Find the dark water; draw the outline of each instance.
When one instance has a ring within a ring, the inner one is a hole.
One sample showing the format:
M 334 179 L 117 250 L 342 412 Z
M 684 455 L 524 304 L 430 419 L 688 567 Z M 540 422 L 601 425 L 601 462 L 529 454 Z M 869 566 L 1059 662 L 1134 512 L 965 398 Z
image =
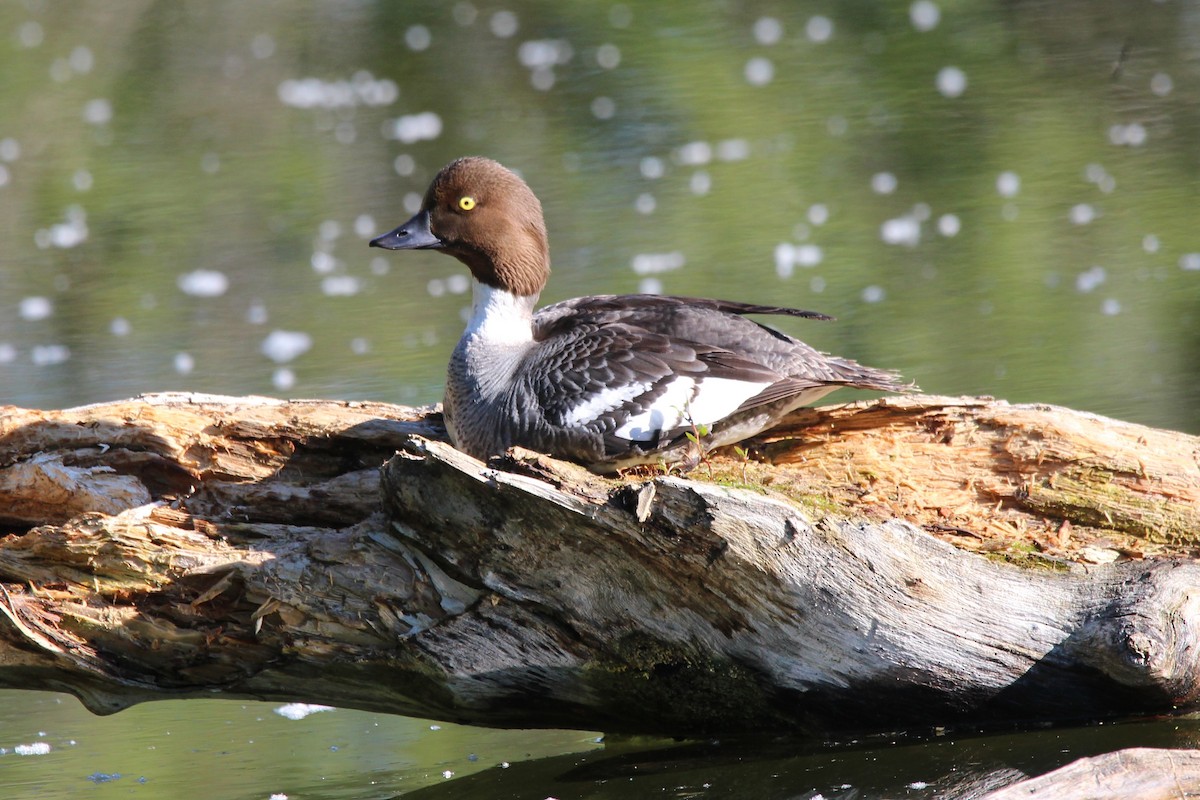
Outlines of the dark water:
M 60 407 L 168 389 L 425 402 L 436 400 L 468 295 L 465 269 L 439 254 L 379 254 L 365 240 L 406 218 L 440 165 L 468 152 L 490 155 L 521 171 L 545 203 L 556 269 L 545 301 L 588 293 L 659 291 L 791 304 L 836 314 L 839 322 L 788 326 L 819 347 L 904 372 L 928 390 L 1065 404 L 1147 424 L 1200 432 L 1200 10 L 1171 2 L 666 2 L 662 3 L 110 2 L 9 1 L 0 8 L 0 405 Z M 1067 752 L 1173 739 L 1176 723 L 1052 733 L 958 743 L 904 741 L 878 749 L 700 756 L 704 769 L 666 768 L 661 787 L 620 778 L 558 782 L 579 756 L 462 776 L 513 755 L 466 761 L 475 734 L 496 751 L 551 755 L 595 749 L 591 734 L 465 732 L 455 741 L 421 723 L 342 711 L 279 721 L 268 707 L 199 703 L 151 705 L 100 721 L 63 699 L 70 710 L 69 735 L 131 758 L 73 759 L 80 749 L 57 746 L 44 756 L 0 756 L 0 782 L 29 773 L 29 797 L 156 793 L 151 784 L 85 782 L 93 771 L 182 775 L 204 789 L 218 761 L 226 782 L 207 796 L 393 796 L 407 787 L 368 788 L 375 772 L 432 774 L 437 791 L 537 797 L 670 796 L 934 796 L 908 786 L 1060 740 Z M 3 693 L 0 748 L 34 742 L 49 701 L 42 695 Z M 309 725 L 311 747 L 377 748 L 370 766 L 334 755 L 316 763 L 291 747 L 296 727 Z M 142 732 L 170 730 L 196 744 L 143 759 Z M 870 753 L 900 753 L 913 770 L 871 783 Z M 265 748 L 233 747 L 214 762 L 221 741 L 263 740 L 261 717 L 288 732 Z M 586 757 L 586 770 L 611 765 L 611 745 Z M 838 764 L 861 764 L 841 779 Z

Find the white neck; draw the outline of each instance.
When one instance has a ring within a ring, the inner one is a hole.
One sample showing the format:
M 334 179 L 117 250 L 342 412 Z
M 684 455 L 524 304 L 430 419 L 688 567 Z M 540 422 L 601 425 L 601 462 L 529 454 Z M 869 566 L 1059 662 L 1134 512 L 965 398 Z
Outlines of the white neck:
M 499 345 L 523 345 L 532 341 L 532 311 L 538 295 L 528 296 L 518 295 L 474 281 L 472 311 L 463 338 Z

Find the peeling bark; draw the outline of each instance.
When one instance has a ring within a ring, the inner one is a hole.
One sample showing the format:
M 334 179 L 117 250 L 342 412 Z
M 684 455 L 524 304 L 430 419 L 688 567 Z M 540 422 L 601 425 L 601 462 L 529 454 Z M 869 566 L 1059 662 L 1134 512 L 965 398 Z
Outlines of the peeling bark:
M 0 617 L 0 686 L 70 691 L 99 713 L 164 696 L 226 696 L 309 700 L 477 724 L 679 734 L 773 730 L 812 733 L 894 727 L 1083 719 L 1194 708 L 1200 695 L 1200 570 L 1193 553 L 1200 535 L 1200 440 L 1062 409 L 966 398 L 909 397 L 804 411 L 748 448 L 756 460 L 719 456 L 687 477 L 644 472 L 615 480 L 524 451 L 483 464 L 450 448 L 430 411 L 377 404 L 159 395 L 62 411 L 0 410 Z

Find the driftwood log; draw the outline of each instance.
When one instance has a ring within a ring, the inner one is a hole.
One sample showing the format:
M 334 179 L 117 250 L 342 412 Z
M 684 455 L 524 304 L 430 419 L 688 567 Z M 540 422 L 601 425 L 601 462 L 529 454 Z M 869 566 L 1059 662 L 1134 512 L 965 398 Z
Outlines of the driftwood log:
M 1200 439 L 1062 409 L 969 398 L 906 397 L 803 411 L 743 452 L 717 456 L 685 477 L 646 471 L 613 479 L 524 451 L 483 465 L 451 448 L 431 411 L 376 404 L 167 394 L 59 411 L 0 409 L 0 641 L 0 686 L 65 690 L 101 714 L 168 695 L 300 699 L 474 724 L 688 735 L 764 731 L 807 733 L 1085 719 L 1194 709 L 1200 694 Z

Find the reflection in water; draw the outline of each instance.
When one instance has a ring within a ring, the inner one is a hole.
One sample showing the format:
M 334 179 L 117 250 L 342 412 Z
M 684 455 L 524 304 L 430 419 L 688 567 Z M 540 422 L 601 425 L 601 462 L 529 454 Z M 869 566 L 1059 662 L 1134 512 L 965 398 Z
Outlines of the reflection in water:
M 595 734 L 559 731 L 495 731 L 343 709 L 325 711 L 301 710 L 284 704 L 229 701 L 166 701 L 140 705 L 109 717 L 92 717 L 75 699 L 38 692 L 0 691 L 0 782 L 5 800 L 65 800 L 80 797 L 261 798 L 282 794 L 297 798 L 386 798 L 424 786 L 441 784 L 505 763 L 596 749 Z
M 829 800 L 878 800 L 905 796 L 966 800 L 1032 776 L 1043 774 L 1080 758 L 1127 747 L 1194 747 L 1200 744 L 1200 727 L 1193 719 L 970 738 L 897 736 L 850 743 L 798 743 L 791 741 L 692 744 L 665 748 L 646 744 L 636 748 L 617 744 L 600 751 L 551 758 L 485 771 L 447 785 L 433 785 L 404 796 L 418 799 L 490 800 L 497 797 L 552 797 L 562 800 L 649 797 L 755 798 L 763 800 L 825 797 Z
M 1117 0 L 1083 4 L 898 1 L 874 4 L 453 2 L 444 4 L 171 2 L 89 3 L 65 13 L 45 0 L 0 5 L 0 377 L 0 403 L 57 407 L 167 389 L 424 402 L 436 401 L 470 288 L 464 270 L 437 256 L 414 255 L 399 266 L 366 249 L 367 239 L 413 211 L 436 168 L 459 155 L 480 152 L 521 171 L 545 203 L 556 270 L 545 301 L 583 294 L 652 290 L 794 305 L 835 314 L 838 323 L 791 323 L 787 330 L 825 349 L 896 368 L 932 391 L 1061 403 L 1152 424 L 1200 432 L 1200 234 L 1194 224 L 1198 198 L 1196 30 L 1186 5 L 1150 4 L 1133 15 Z M 816 770 L 826 797 L 837 796 L 839 752 L 719 772 L 701 792 L 771 796 L 769 773 Z M 229 705 L 188 702 L 186 728 L 206 752 L 227 728 L 241 741 L 255 738 L 257 722 L 222 716 Z M 256 772 L 309 762 L 277 741 L 229 775 L 228 797 L 277 790 L 251 781 Z M 56 766 L 30 778 L 43 796 L 75 793 L 81 775 L 142 770 L 99 757 L 71 773 Z M 924 760 L 942 751 L 956 770 L 976 756 L 938 743 L 905 748 L 916 781 L 949 771 Z M 553 789 L 557 797 L 620 794 L 611 781 Z M 6 695 L 7 722 L 39 714 L 28 695 Z M 532 735 L 538 755 L 579 749 L 578 740 Z M 0 759 L 8 778 L 61 752 Z M 433 739 L 419 758 L 425 770 L 451 758 Z M 120 728 L 105 741 L 115 753 L 141 748 Z M 349 717 L 340 712 L 296 722 L 320 727 Z M 34 743 L 36 730 L 0 746 Z M 368 740 L 347 729 L 347 749 Z

